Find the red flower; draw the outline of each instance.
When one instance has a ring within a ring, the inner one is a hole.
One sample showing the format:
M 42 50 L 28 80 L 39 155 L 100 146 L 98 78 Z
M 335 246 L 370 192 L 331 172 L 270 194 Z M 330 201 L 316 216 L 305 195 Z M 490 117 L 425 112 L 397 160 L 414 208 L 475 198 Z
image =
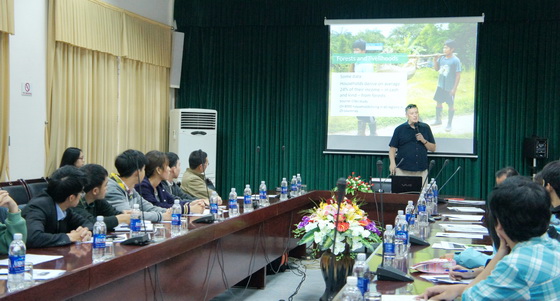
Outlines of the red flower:
M 333 199 L 334 198 L 330 198 L 325 201 L 325 202 L 330 205 L 335 203 Z
M 344 232 L 349 229 L 349 223 L 345 222 L 339 222 L 338 225 L 337 230 L 340 232 Z
M 368 225 L 368 224 L 372 222 L 367 218 L 362 220 L 361 221 L 360 219 L 359 224 L 364 227 Z
M 342 214 L 338 214 L 338 220 L 339 224 L 343 222 L 344 222 L 345 218 L 346 217 Z M 335 223 L 337 218 L 336 217 L 337 215 L 335 213 Z

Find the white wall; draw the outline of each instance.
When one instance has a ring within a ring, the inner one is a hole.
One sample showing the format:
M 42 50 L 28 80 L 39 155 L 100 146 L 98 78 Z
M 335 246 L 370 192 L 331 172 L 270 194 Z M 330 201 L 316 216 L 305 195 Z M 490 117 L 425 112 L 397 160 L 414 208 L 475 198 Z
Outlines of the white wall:
M 9 174 L 10 180 L 22 178 L 29 179 L 44 176 L 45 162 L 45 141 L 44 137 L 46 116 L 46 42 L 47 32 L 48 0 L 18 0 L 14 2 L 15 26 L 15 35 L 10 36 L 10 119 Z M 174 0 L 106 0 L 105 2 L 165 24 L 172 25 Z M 22 96 L 21 89 L 21 83 L 30 82 L 32 86 L 32 96 Z
M 15 35 L 10 36 L 10 120 L 9 173 L 10 179 L 42 177 L 45 166 L 45 146 L 44 135 L 46 116 L 46 50 L 47 18 L 47 0 L 19 0 L 14 2 L 15 28 Z M 32 89 L 32 96 L 22 96 L 21 83 L 30 82 Z

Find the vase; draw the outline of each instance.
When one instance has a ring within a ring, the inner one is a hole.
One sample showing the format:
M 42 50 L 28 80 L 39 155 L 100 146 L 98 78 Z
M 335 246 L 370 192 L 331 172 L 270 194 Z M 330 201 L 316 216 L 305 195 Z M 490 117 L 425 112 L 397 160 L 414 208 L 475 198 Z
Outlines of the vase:
M 320 261 L 320 265 L 326 288 L 324 294 L 321 296 L 320 301 L 331 301 L 346 283 L 347 276 L 351 275 L 355 260 L 351 257 L 349 252 L 345 251 L 343 256 L 338 261 L 335 256 L 329 249 L 322 254 Z

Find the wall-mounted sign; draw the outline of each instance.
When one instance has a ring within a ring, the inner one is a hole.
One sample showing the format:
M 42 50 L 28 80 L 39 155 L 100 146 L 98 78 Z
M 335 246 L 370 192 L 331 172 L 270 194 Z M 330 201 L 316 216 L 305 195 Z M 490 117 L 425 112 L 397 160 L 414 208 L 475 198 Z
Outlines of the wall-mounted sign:
M 32 90 L 31 83 L 27 83 L 29 82 L 25 83 L 22 83 L 21 86 L 21 92 L 22 96 L 32 96 Z

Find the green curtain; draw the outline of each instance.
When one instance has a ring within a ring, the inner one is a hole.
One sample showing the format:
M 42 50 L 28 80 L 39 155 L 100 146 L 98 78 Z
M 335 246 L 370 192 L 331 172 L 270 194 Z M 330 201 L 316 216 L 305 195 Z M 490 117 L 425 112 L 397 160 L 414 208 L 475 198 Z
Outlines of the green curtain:
M 559 1 L 473 1 L 468 3 L 432 1 L 419 2 L 411 1 L 329 1 L 198 0 L 175 2 L 175 16 L 179 31 L 185 32 L 185 39 L 181 85 L 177 100 L 177 108 L 208 108 L 218 110 L 218 150 L 217 163 L 217 180 L 219 193 L 224 197 L 232 186 L 240 190 L 248 183 L 255 189 L 260 180 L 265 180 L 269 188 L 278 187 L 282 176 L 288 178 L 300 172 L 309 189 L 331 189 L 339 178 L 354 172 L 364 177 L 378 175 L 375 163 L 380 158 L 384 163 L 383 177 L 388 173 L 388 156 L 346 155 L 327 155 L 322 153 L 326 144 L 328 73 L 328 28 L 323 25 L 324 19 L 345 19 L 468 16 L 485 15 L 485 23 L 480 26 L 476 104 L 478 159 L 450 157 L 451 164 L 440 175 L 440 186 L 459 166 L 463 167 L 444 189 L 443 194 L 485 197 L 494 185 L 494 171 L 509 164 L 525 175 L 531 175 L 532 161 L 523 157 L 523 139 L 532 135 L 549 138 L 549 160 L 559 157 L 558 125 L 560 118 L 552 109 L 559 98 L 559 62 L 554 50 L 559 48 Z M 437 157 L 434 175 L 446 158 Z M 539 160 L 539 169 L 548 160 Z

